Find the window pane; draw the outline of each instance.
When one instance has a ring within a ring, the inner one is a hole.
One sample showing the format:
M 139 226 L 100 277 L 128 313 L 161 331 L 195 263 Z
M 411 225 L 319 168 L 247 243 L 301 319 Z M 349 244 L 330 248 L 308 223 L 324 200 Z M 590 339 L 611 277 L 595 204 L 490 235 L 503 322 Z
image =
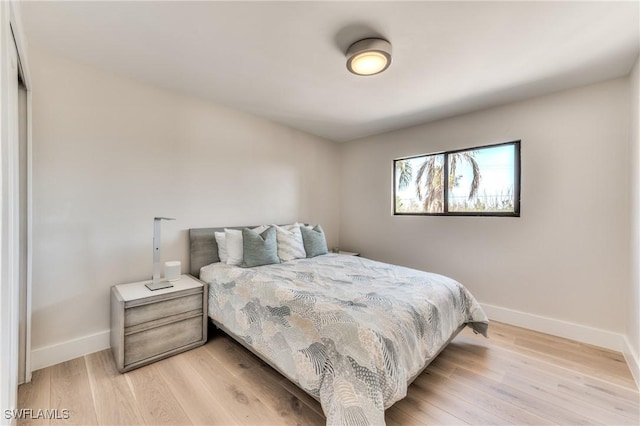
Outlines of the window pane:
M 395 213 L 444 213 L 444 176 L 443 172 L 444 160 L 444 154 L 438 154 L 395 161 Z
M 513 213 L 515 209 L 514 187 L 515 167 L 514 144 L 476 149 L 448 154 L 449 181 L 448 196 L 448 211 L 453 212 L 496 212 Z

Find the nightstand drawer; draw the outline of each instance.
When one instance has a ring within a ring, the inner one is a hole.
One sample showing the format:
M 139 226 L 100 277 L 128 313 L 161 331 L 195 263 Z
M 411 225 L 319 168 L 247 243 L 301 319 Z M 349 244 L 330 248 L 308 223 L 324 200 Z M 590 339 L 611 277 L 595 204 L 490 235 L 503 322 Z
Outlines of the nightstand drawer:
M 202 311 L 202 292 L 197 292 L 199 293 L 143 305 L 132 307 L 125 310 L 124 327 L 129 327 L 143 323 L 191 311 L 198 310 Z
M 203 324 L 202 315 L 184 320 L 164 325 L 128 335 L 124 336 L 124 365 L 132 364 L 139 361 L 203 340 Z M 202 297 L 200 294 L 200 309 L 202 306 Z

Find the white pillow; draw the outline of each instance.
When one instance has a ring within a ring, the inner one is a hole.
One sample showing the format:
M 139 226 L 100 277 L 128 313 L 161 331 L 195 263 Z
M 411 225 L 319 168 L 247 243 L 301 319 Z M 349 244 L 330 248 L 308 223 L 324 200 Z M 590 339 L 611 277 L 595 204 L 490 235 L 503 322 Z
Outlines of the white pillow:
M 225 234 L 227 254 L 227 259 L 226 263 L 230 265 L 241 265 L 243 261 L 243 242 L 242 231 L 240 230 L 229 229 L 225 228 Z M 270 226 L 262 225 L 252 229 L 254 231 L 260 234 L 269 228 Z
M 215 238 L 218 248 L 218 253 L 220 261 L 220 262 L 225 263 L 227 262 L 227 249 L 226 236 L 225 232 L 215 232 L 214 234 Z
M 281 226 L 272 225 L 276 228 L 277 246 L 277 254 L 281 261 L 288 261 L 301 258 L 306 258 L 306 254 L 299 224 L 296 224 Z

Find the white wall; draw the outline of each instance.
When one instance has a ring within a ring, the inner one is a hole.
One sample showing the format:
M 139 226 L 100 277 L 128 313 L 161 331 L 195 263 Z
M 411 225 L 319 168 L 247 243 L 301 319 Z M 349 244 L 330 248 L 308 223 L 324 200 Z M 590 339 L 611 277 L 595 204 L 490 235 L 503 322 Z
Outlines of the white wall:
M 629 121 L 629 79 L 620 79 L 338 145 L 240 112 L 150 86 L 32 48 L 34 138 L 33 369 L 108 346 L 109 308 L 108 292 L 110 285 L 150 278 L 152 219 L 156 214 L 177 217 L 178 221 L 163 223 L 164 260 L 177 259 L 188 265 L 187 228 L 301 220 L 324 224 L 330 245 L 356 250 L 371 258 L 447 274 L 461 280 L 483 303 L 576 324 L 590 331 L 625 333 L 638 354 L 638 234 L 638 105 L 636 96 Z M 394 217 L 390 214 L 392 159 L 403 156 L 522 138 L 522 218 Z M 633 179 L 629 185 L 629 140 L 631 136 Z M 629 255 L 629 225 L 633 216 L 633 229 L 631 261 Z M 638 64 L 631 80 L 638 94 Z
M 631 216 L 631 248 L 630 252 L 631 266 L 631 278 L 628 298 L 627 325 L 626 332 L 628 343 L 628 347 L 625 354 L 637 382 L 640 386 L 640 253 L 640 105 L 640 57 L 636 62 L 630 77 L 631 106 L 630 110 L 631 124 L 630 130 L 631 152 L 630 158 L 631 176 L 630 182 Z
M 338 243 L 339 171 L 338 147 L 335 143 L 302 133 L 266 120 L 150 86 L 34 49 L 30 53 L 33 75 L 33 208 L 33 369 L 108 346 L 109 310 L 109 287 L 115 284 L 151 278 L 152 268 L 152 218 L 159 215 L 175 217 L 178 221 L 162 223 L 162 247 L 164 260 L 181 260 L 184 272 L 188 266 L 188 228 L 291 222 L 298 220 L 324 224 L 330 246 Z
M 629 280 L 629 143 L 629 113 L 628 78 L 623 78 L 363 139 L 342 146 L 343 166 L 340 228 L 341 248 L 362 252 L 367 257 L 449 275 L 464 283 L 482 303 L 505 309 L 491 309 L 490 316 L 526 320 L 530 327 L 543 329 L 559 325 L 566 334 L 595 333 L 580 339 L 612 347 L 618 345 L 625 328 L 624 298 Z M 392 217 L 392 162 L 395 158 L 432 152 L 508 141 L 522 139 L 522 189 L 521 218 L 473 217 Z

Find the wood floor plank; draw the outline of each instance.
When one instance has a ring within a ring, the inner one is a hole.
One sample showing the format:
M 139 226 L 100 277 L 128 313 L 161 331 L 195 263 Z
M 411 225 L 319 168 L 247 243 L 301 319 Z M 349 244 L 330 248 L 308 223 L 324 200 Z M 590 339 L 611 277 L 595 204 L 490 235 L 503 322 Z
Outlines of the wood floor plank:
M 516 338 L 516 336 L 512 329 L 508 328 L 501 328 L 500 326 L 504 324 L 491 320 L 489 326 L 488 339 L 505 344 L 513 344 Z M 467 328 L 466 328 L 457 335 L 478 336 L 472 332 Z
M 129 425 L 143 424 L 143 417 L 139 411 L 128 383 L 124 375 L 120 374 L 116 369 L 111 350 L 109 349 L 85 356 L 88 373 L 98 424 Z
M 420 419 L 415 417 L 403 410 L 399 408 L 398 404 L 395 404 L 385 411 L 385 423 L 389 426 L 422 426 L 427 424 L 424 419 Z
M 601 379 L 634 391 L 638 389 L 636 384 L 626 364 L 622 365 L 618 361 L 605 358 L 604 357 L 600 360 L 594 360 L 593 357 L 586 358 L 578 355 L 570 351 L 560 351 L 556 349 L 549 349 L 549 345 L 542 345 L 534 343 L 526 345 L 522 344 L 523 340 L 517 340 L 522 337 L 523 330 L 526 331 L 525 335 L 533 331 L 497 323 L 491 323 L 496 328 L 500 328 L 504 331 L 511 329 L 512 333 L 516 334 L 516 338 L 513 343 L 506 343 L 500 340 L 496 340 L 496 347 L 505 347 L 512 351 L 543 361 L 549 364 L 554 365 L 576 371 L 586 375 Z
M 638 399 L 634 402 L 624 400 L 599 391 L 599 390 L 586 386 L 579 382 L 561 381 L 558 385 L 559 391 L 563 393 L 570 393 L 583 400 L 597 406 L 607 409 L 611 409 L 620 414 L 633 419 L 636 424 L 640 424 L 640 415 L 638 405 Z
M 254 394 L 270 409 L 279 417 L 279 423 L 288 424 L 320 425 L 326 423 L 326 418 L 315 411 L 295 395 L 291 393 L 281 384 L 282 376 L 270 367 L 263 364 L 259 365 L 254 362 L 250 368 L 241 368 L 238 374 L 234 376 L 240 385 L 247 388 L 252 389 Z M 203 350 L 207 351 L 210 355 L 219 360 L 220 351 L 216 351 L 214 345 L 204 345 Z M 231 350 L 225 349 L 223 353 L 230 354 Z M 226 347 L 233 349 L 230 345 Z
M 304 402 L 308 406 L 321 416 L 325 417 L 320 402 L 313 398 L 304 391 L 287 379 L 283 377 L 280 382 L 281 386 L 288 390 L 287 391 L 296 396 L 299 400 Z
M 519 345 L 529 343 L 527 342 L 537 343 L 564 350 L 570 353 L 577 353 L 587 355 L 590 357 L 598 357 L 612 360 L 618 362 L 624 362 L 624 356 L 619 352 L 560 337 L 534 331 L 523 328 L 494 321 L 491 325 L 492 334 L 497 331 L 502 330 L 512 336 L 513 344 Z
M 467 353 L 469 357 L 482 357 L 487 365 L 503 366 L 505 373 L 505 380 L 524 379 L 529 385 L 539 387 L 540 393 L 551 392 L 557 399 L 565 399 L 569 398 L 575 401 L 577 406 L 585 403 L 599 410 L 606 410 L 610 412 L 633 420 L 638 418 L 638 406 L 639 394 L 622 387 L 608 383 L 561 368 L 538 362 L 528 357 L 506 351 L 495 349 L 490 352 L 483 351 L 475 352 L 478 346 L 465 343 L 463 344 L 458 343 L 447 348 L 443 354 L 453 351 Z M 611 422 L 605 422 L 609 424 L 616 424 Z
M 440 389 L 471 404 L 474 404 L 502 418 L 506 419 L 508 424 L 521 425 L 537 425 L 554 424 L 536 413 L 532 413 L 506 401 L 494 393 L 487 393 L 475 388 L 473 385 L 469 385 L 459 381 L 441 376 L 437 373 L 431 371 L 427 368 L 416 380 L 416 383 L 420 383 L 427 387 L 441 385 Z
M 576 363 L 584 366 L 588 366 L 600 370 L 606 370 L 608 374 L 614 375 L 626 379 L 629 371 L 626 362 L 622 356 L 602 356 L 607 352 L 601 352 L 597 355 L 592 352 L 586 352 L 580 351 L 583 347 L 578 344 L 574 351 L 568 349 L 573 345 L 569 344 L 562 345 L 555 343 L 541 342 L 537 342 L 530 339 L 518 338 L 514 344 L 520 347 L 530 349 L 537 352 Z
M 172 390 L 163 377 L 161 373 L 163 363 L 159 362 L 141 368 L 124 373 L 137 405 L 145 423 L 149 425 L 186 425 L 191 423 L 189 418 L 176 398 Z
M 523 375 L 521 369 L 513 374 L 506 374 L 502 383 L 529 395 L 549 401 L 553 401 L 557 405 L 564 407 L 571 407 L 571 411 L 576 412 L 591 419 L 600 424 L 614 425 L 637 424 L 637 417 L 634 419 L 633 413 L 623 412 L 617 412 L 613 406 L 609 407 L 603 404 L 593 404 L 585 401 L 577 395 L 573 395 L 563 392 L 558 392 L 558 388 L 554 386 L 547 375 L 539 380 Z
M 495 381 L 501 381 L 504 377 L 504 365 L 496 365 L 496 363 L 488 363 L 486 354 L 475 356 L 469 356 L 469 354 L 459 350 L 456 346 L 456 343 L 453 343 L 441 353 L 441 361 L 440 365 L 450 370 L 449 377 L 458 365 L 462 365 L 467 369 L 475 372 Z
M 51 367 L 50 378 L 51 383 L 50 388 L 50 407 L 59 411 L 65 410 L 69 410 L 69 418 L 64 418 L 52 419 L 50 424 L 54 425 L 59 424 L 88 425 L 97 423 L 96 411 L 91 394 L 89 380 L 84 356 Z
M 236 423 L 236 419 L 218 400 L 217 395 L 213 394 L 204 381 L 204 378 L 191 365 L 184 357 L 176 356 L 164 360 L 160 366 L 160 372 L 193 424 L 199 425 L 212 424 L 232 424 Z M 193 350 L 203 350 L 201 347 Z
M 447 361 L 445 357 L 439 356 L 434 360 L 432 361 L 428 367 L 430 371 L 436 372 L 443 376 L 448 377 L 452 374 L 455 368 L 455 365 L 451 365 L 450 361 Z
M 18 409 L 24 409 L 37 410 L 50 408 L 50 378 L 51 368 L 46 368 L 32 372 L 32 382 L 19 385 L 18 394 Z M 31 415 L 22 417 L 17 420 L 17 425 L 22 426 L 29 426 L 33 425 L 44 426 L 48 426 L 50 422 L 48 418 L 33 418 Z
M 219 334 L 209 339 L 206 345 L 208 351 L 213 354 L 223 364 L 225 369 L 229 371 L 234 376 L 242 374 L 247 370 L 258 368 L 264 362 L 225 334 Z
M 454 415 L 462 421 L 469 424 L 495 425 L 509 423 L 506 419 L 473 403 L 468 402 L 443 391 L 442 381 L 440 386 L 431 386 L 427 387 L 421 382 L 414 382 L 409 388 L 408 393 L 414 394 L 418 398 L 425 401 L 429 401 L 432 404 Z
M 425 424 L 446 425 L 460 425 L 467 424 L 466 422 L 433 404 L 427 400 L 420 398 L 419 399 L 415 393 L 409 393 L 406 397 L 395 404 L 399 410 L 403 411 L 407 414 L 418 419 Z
M 620 353 L 492 321 L 488 340 L 465 328 L 456 338 L 410 386 L 406 398 L 396 403 L 384 413 L 388 425 L 461 424 L 502 424 L 525 425 L 561 424 L 640 424 L 640 394 Z M 32 383 L 19 386 L 19 408 L 71 410 L 71 417 L 67 421 L 19 420 L 18 425 L 59 423 L 76 424 L 209 424 L 238 425 L 323 424 L 325 420 L 320 404 L 226 334 L 218 332 L 206 345 L 121 375 L 117 374 L 109 352 L 104 351 L 34 372 Z
M 186 358 L 203 378 L 206 385 L 209 389 L 224 406 L 231 412 L 238 423 L 245 424 L 278 424 L 278 418 L 264 404 L 254 393 L 252 389 L 244 388 L 238 384 L 237 378 L 228 373 L 222 365 L 205 351 L 190 351 L 181 354 L 181 357 Z
M 476 373 L 459 366 L 453 373 L 452 378 L 473 385 L 478 391 L 493 394 L 524 410 L 535 413 L 553 423 L 568 424 L 578 424 L 585 425 L 598 424 L 591 419 L 576 412 L 572 411 L 573 407 L 560 407 L 553 402 L 546 400 L 540 393 L 533 396 L 523 392 L 519 392 L 510 386 L 485 378 Z
M 530 353 L 523 353 L 508 347 L 497 345 L 486 339 L 480 339 L 461 335 L 456 340 L 454 345 L 450 345 L 445 351 L 464 351 L 473 356 L 483 357 L 487 365 L 496 364 L 505 368 L 522 369 L 526 371 L 531 370 L 537 375 L 554 375 L 563 381 L 574 385 L 578 383 L 588 387 L 590 392 L 601 393 L 603 397 L 608 394 L 617 399 L 625 400 L 637 406 L 639 395 L 638 390 L 610 382 L 602 378 L 586 374 L 578 367 L 572 368 L 566 365 L 559 365 Z
M 282 387 L 323 418 L 324 416 L 320 403 L 269 366 L 253 354 L 225 334 L 223 334 L 210 340 L 205 347 L 209 352 L 213 356 L 221 362 L 230 373 L 235 375 L 252 374 L 254 370 L 260 370 L 257 374 L 264 374 L 268 375 Z

